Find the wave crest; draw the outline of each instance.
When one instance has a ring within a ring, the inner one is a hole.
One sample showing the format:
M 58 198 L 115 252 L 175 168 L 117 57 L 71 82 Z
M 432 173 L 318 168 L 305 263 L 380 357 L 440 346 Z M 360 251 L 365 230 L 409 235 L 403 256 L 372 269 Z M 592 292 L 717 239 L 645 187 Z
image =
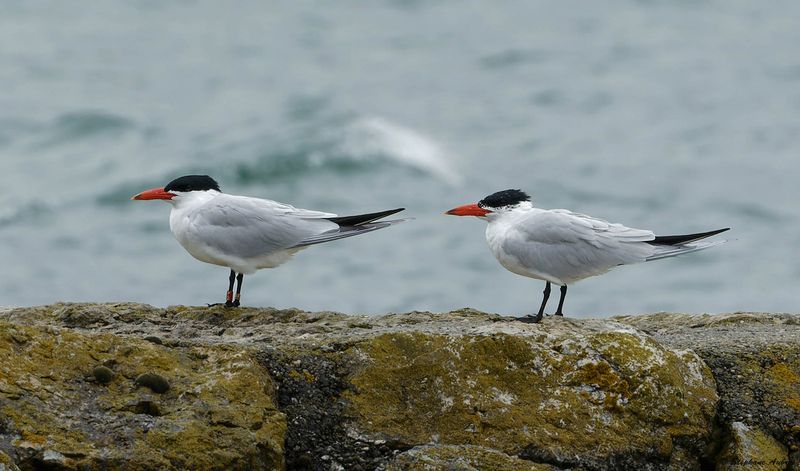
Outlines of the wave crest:
M 277 141 L 260 139 L 256 145 L 267 147 L 254 152 L 258 156 L 255 161 L 239 163 L 236 167 L 236 178 L 242 183 L 248 183 L 300 177 L 309 173 L 323 171 L 344 174 L 372 171 L 387 165 L 406 167 L 451 183 L 459 182 L 460 177 L 450 164 L 448 155 L 441 146 L 432 139 L 417 132 L 379 117 L 368 117 L 338 121 L 328 121 L 323 124 L 302 126 L 285 139 Z

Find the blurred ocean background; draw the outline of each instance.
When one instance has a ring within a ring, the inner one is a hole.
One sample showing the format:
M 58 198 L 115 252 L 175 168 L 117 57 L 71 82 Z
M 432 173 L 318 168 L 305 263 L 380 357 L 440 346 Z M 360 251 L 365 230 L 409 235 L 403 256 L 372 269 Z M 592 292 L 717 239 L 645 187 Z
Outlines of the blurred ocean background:
M 333 2 L 99 1 L 87 2 L 3 1 L 0 35 L 0 306 L 31 305 L 60 301 L 140 301 L 160 306 L 223 301 L 229 270 L 193 260 L 169 233 L 167 203 L 129 201 L 131 195 L 185 174 L 207 173 L 218 179 L 224 191 L 279 200 L 296 206 L 347 214 L 404 206 L 411 222 L 364 236 L 309 248 L 286 265 L 244 278 L 243 304 L 366 313 L 472 308 L 516 316 L 537 310 L 544 283 L 510 274 L 496 262 L 485 244 L 483 220 L 443 216 L 443 211 L 507 188 L 524 188 L 541 208 L 566 208 L 665 235 L 731 227 L 725 246 L 688 256 L 622 268 L 571 286 L 564 312 L 577 317 L 660 311 L 711 312 L 753 310 L 798 312 L 800 273 L 800 2 L 784 0 L 757 2 L 739 0 L 567 2 L 557 1 L 417 1 Z

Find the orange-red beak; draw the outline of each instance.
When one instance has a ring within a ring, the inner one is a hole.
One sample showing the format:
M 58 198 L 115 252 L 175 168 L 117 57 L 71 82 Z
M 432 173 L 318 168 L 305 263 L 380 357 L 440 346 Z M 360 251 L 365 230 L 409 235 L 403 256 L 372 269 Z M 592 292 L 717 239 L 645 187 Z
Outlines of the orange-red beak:
M 449 215 L 464 216 L 473 216 L 482 217 L 492 212 L 481 207 L 477 204 L 467 204 L 452 209 L 444 213 Z
M 169 200 L 176 196 L 175 194 L 165 191 L 164 188 L 154 188 L 142 192 L 136 195 L 135 195 L 130 199 L 135 200 Z

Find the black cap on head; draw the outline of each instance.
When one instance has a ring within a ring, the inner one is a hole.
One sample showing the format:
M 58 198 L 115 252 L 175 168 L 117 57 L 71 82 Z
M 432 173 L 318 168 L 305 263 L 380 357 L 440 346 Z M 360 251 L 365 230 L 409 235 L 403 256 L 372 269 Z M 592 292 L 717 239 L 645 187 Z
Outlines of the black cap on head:
M 212 178 L 206 175 L 186 175 L 178 178 L 170 182 L 165 186 L 164 190 L 168 192 L 172 191 L 183 192 L 212 190 L 221 191 L 217 182 Z
M 479 201 L 478 206 L 489 208 L 498 208 L 515 205 L 525 201 L 530 201 L 530 197 L 524 192 L 518 189 L 510 189 L 508 190 L 500 191 L 492 194 Z

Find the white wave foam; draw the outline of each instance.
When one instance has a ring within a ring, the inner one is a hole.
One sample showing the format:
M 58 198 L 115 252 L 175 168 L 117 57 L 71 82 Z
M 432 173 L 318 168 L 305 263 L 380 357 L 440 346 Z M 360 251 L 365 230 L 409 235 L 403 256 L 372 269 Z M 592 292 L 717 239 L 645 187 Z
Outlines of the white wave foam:
M 451 184 L 458 184 L 461 180 L 461 175 L 452 167 L 450 157 L 443 147 L 429 137 L 425 136 L 418 132 L 392 122 L 380 117 L 365 117 L 354 121 L 347 127 L 343 142 L 343 146 L 348 154 L 355 157 L 365 157 L 369 155 L 381 154 L 407 165 L 413 166 L 438 177 Z

